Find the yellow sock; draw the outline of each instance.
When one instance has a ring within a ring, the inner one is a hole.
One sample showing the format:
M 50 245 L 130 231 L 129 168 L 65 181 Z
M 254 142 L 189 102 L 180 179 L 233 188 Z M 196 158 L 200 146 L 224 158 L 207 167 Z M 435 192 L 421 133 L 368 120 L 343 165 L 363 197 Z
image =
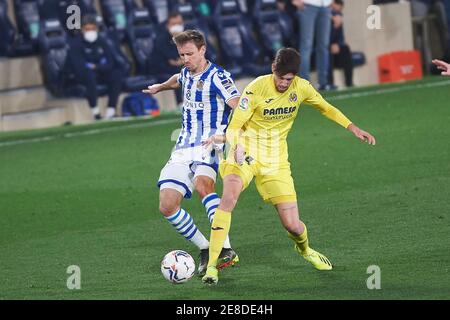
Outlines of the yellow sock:
M 288 236 L 292 239 L 294 240 L 301 252 L 305 252 L 309 247 L 306 225 L 302 224 L 304 225 L 304 229 L 303 233 L 297 236 L 289 232 L 288 231 Z
M 219 255 L 223 247 L 224 242 L 227 236 L 230 229 L 231 221 L 231 212 L 227 212 L 219 209 L 217 209 L 214 215 L 211 230 L 209 249 L 209 256 L 208 267 L 212 266 L 216 267 Z

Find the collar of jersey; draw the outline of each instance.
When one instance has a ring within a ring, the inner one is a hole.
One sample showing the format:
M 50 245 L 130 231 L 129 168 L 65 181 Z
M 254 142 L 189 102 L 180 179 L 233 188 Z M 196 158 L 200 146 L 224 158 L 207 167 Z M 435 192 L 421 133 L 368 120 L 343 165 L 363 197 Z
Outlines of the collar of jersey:
M 207 64 L 206 68 L 202 71 L 194 75 L 189 75 L 193 78 L 194 77 L 196 77 L 203 74 L 210 69 L 211 65 L 212 65 L 210 61 L 208 60 L 207 59 Z
M 270 75 L 271 81 L 271 87 L 272 93 L 279 97 L 283 95 L 291 92 L 291 90 L 293 87 L 294 82 L 296 80 L 294 77 L 294 80 L 291 84 L 289 88 L 284 92 L 282 93 L 278 91 L 275 85 L 275 81 L 274 76 L 273 74 Z

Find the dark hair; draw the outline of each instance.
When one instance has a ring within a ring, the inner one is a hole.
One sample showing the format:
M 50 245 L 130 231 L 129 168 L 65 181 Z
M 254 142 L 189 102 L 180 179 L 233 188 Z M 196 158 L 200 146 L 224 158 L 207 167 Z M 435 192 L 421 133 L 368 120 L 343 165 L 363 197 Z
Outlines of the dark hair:
M 206 46 L 206 43 L 204 35 L 199 31 L 197 30 L 186 30 L 182 32 L 173 37 L 173 40 L 177 46 L 181 46 L 189 42 L 193 42 L 199 50 L 202 46 Z
M 344 1 L 342 0 L 334 0 L 334 2 L 337 6 L 338 5 L 344 6 Z
M 92 24 L 98 26 L 96 15 L 90 14 L 88 14 L 83 16 L 81 25 L 84 26 L 88 24 Z
M 299 73 L 300 65 L 301 61 L 299 52 L 292 48 L 283 48 L 278 50 L 275 57 L 273 62 L 274 66 L 274 72 L 279 76 L 283 76 L 289 73 L 293 73 L 295 75 Z

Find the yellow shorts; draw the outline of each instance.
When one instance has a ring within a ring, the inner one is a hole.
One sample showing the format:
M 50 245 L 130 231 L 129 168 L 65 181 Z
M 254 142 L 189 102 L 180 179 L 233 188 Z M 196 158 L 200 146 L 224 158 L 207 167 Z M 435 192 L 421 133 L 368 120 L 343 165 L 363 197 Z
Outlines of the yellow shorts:
M 281 203 L 292 202 L 296 202 L 297 198 L 293 180 L 290 169 L 290 164 L 287 162 L 281 165 L 277 165 L 276 167 L 271 167 L 260 163 L 255 160 L 251 165 L 245 163 L 241 166 L 235 163 L 224 160 L 220 163 L 219 170 L 222 177 L 233 174 L 237 175 L 243 180 L 243 190 L 248 187 L 254 176 L 257 189 L 264 201 L 275 205 Z

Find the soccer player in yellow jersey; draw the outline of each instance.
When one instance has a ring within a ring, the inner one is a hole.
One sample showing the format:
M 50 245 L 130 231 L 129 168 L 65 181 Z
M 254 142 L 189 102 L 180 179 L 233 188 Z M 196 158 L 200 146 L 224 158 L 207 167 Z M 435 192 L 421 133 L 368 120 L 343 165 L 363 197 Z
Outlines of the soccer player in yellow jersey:
M 293 48 L 283 48 L 278 51 L 272 65 L 272 74 L 258 77 L 246 87 L 227 130 L 226 138 L 231 147 L 226 160 L 220 163 L 220 172 L 223 178 L 223 194 L 218 209 L 215 214 L 210 237 L 209 258 L 207 272 L 202 279 L 204 283 L 213 284 L 218 282 L 217 259 L 230 228 L 232 211 L 235 207 L 240 194 L 250 183 L 254 176 L 258 191 L 264 200 L 274 205 L 279 215 L 282 224 L 295 244 L 295 250 L 318 270 L 332 270 L 332 264 L 325 256 L 309 247 L 306 225 L 300 220 L 296 193 L 288 159 L 287 136 L 297 115 L 302 102 L 307 103 L 320 111 L 323 115 L 339 124 L 354 134 L 357 138 L 375 146 L 375 138 L 370 134 L 360 129 L 336 108 L 324 100 L 309 82 L 297 76 L 300 64 L 300 54 Z

